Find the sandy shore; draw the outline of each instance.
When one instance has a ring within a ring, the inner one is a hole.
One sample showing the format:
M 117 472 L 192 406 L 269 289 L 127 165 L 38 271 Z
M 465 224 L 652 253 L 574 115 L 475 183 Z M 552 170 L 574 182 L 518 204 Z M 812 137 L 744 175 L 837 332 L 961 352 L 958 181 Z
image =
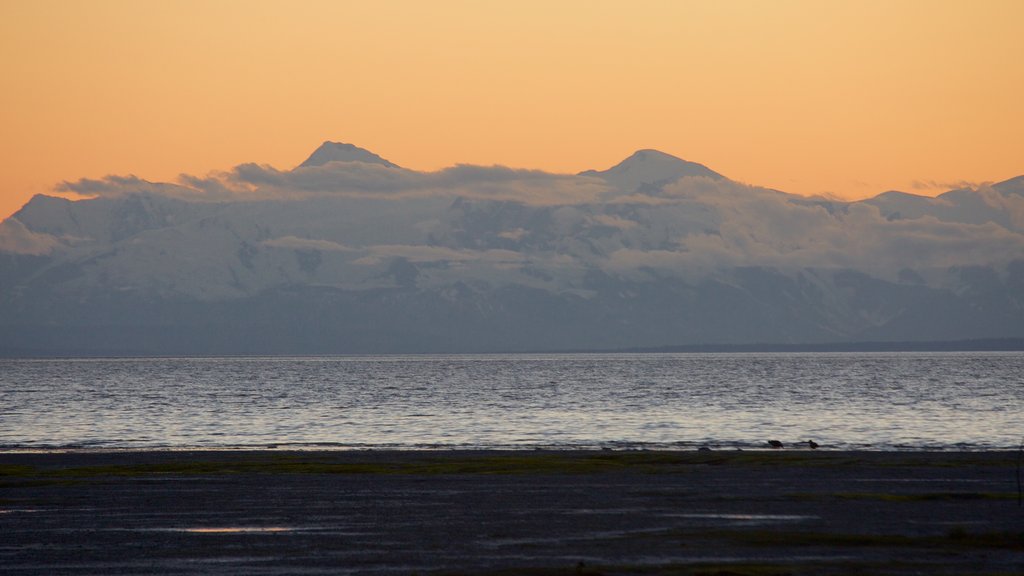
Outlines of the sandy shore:
M 1024 508 L 1018 507 L 1017 453 L 889 453 L 784 451 L 727 452 L 394 452 L 134 452 L 34 454 L 0 454 L 0 569 L 5 574 L 948 574 L 1024 574 Z

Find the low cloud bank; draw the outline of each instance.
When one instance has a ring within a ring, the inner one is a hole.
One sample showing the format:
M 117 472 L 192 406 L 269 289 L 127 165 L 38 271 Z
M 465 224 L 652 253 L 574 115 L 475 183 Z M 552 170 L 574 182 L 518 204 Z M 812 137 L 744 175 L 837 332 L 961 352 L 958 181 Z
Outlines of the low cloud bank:
M 92 197 L 115 199 L 140 194 L 171 197 L 197 204 L 218 203 L 218 217 L 230 218 L 234 207 L 262 203 L 267 209 L 236 217 L 277 233 L 254 241 L 267 248 L 345 253 L 356 265 L 378 265 L 399 258 L 415 263 L 477 263 L 496 267 L 529 266 L 557 275 L 560 268 L 593 269 L 620 275 L 683 275 L 725 267 L 758 266 L 781 268 L 854 268 L 892 276 L 901 270 L 984 264 L 1003 265 L 1024 255 L 1024 195 L 1003 193 L 989 185 L 935 199 L 905 195 L 852 203 L 821 198 L 811 199 L 703 175 L 681 177 L 673 182 L 624 190 L 597 176 L 556 174 L 536 170 L 460 165 L 433 172 L 419 172 L 372 162 L 333 161 L 286 171 L 252 163 L 204 176 L 182 175 L 176 183 L 152 183 L 130 175 L 65 182 L 59 190 Z M 46 255 L 66 245 L 59 237 L 34 230 L 32 224 L 10 218 L 0 226 L 0 250 L 22 254 Z M 366 198 L 374 201 L 372 224 L 359 229 L 360 213 L 337 219 L 331 215 L 367 209 Z M 294 204 L 315 201 L 315 217 L 296 223 Z M 885 209 L 896 201 L 917 211 L 911 217 Z M 407 200 L 432 197 L 445 202 L 418 203 Z M 920 182 L 921 188 L 941 184 Z
M 542 171 L 493 166 L 458 165 L 433 172 L 421 172 L 369 163 L 355 162 L 335 162 L 283 171 L 270 166 L 251 163 L 242 164 L 229 171 L 212 173 L 203 177 L 185 174 L 179 176 L 177 184 L 147 182 L 135 176 L 110 176 L 100 179 L 84 179 L 60 184 L 57 191 L 70 192 L 91 197 L 113 197 L 141 193 L 160 194 L 197 201 L 227 201 L 300 200 L 316 196 L 389 197 L 397 199 L 413 196 L 451 196 L 514 201 L 544 205 L 586 202 L 608 193 L 610 187 L 599 178 L 551 173 Z
M 26 255 L 44 255 L 48 254 L 61 245 L 60 241 L 52 235 L 33 232 L 28 229 L 18 220 L 12 217 L 0 223 L 0 252 L 5 252 Z

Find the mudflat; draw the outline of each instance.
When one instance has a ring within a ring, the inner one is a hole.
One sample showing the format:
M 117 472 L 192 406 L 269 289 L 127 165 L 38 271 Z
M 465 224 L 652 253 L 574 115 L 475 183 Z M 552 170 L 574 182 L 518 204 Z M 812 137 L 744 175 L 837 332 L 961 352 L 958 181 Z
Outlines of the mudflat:
M 1024 574 L 1024 509 L 1019 502 L 1017 452 L 840 452 L 820 450 L 702 451 L 635 451 L 187 451 L 23 453 L 0 453 L 0 573 L 13 574 L 730 574 Z

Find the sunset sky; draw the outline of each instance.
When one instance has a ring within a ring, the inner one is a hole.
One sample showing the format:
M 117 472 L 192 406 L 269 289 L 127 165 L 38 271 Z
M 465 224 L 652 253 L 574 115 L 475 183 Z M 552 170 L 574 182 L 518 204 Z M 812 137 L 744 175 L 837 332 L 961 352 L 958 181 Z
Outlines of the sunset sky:
M 127 173 L 158 182 L 254 162 L 286 169 L 298 164 L 325 139 L 354 143 L 409 169 L 432 170 L 457 163 L 500 164 L 565 172 L 608 168 L 639 148 L 654 148 L 707 166 L 733 179 L 796 193 L 861 198 L 893 188 L 931 195 L 963 182 L 997 181 L 1024 174 L 1024 1 L 962 1 L 548 2 L 417 1 L 413 2 L 270 1 L 0 1 L 0 156 L 0 218 L 13 213 L 35 193 L 47 193 L 62 181 Z

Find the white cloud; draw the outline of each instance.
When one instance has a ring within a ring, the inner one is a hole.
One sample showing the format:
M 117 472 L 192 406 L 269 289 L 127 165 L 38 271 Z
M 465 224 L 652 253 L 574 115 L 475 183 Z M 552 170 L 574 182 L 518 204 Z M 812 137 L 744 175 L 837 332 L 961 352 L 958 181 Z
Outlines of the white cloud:
M 592 255 L 589 261 L 607 271 L 624 274 L 650 270 L 672 275 L 690 274 L 695 271 L 738 266 L 764 266 L 793 269 L 808 268 L 853 268 L 890 276 L 905 268 L 945 267 L 980 263 L 1002 265 L 1024 255 L 1024 235 L 990 222 L 977 224 L 943 221 L 933 217 L 887 220 L 875 206 L 863 203 L 824 203 L 812 203 L 798 197 L 724 181 L 698 181 L 692 179 L 669 186 L 656 204 L 640 200 L 635 205 L 638 226 L 623 228 L 622 247 L 611 250 L 607 258 Z M 1016 199 L 994 193 L 990 199 L 983 190 L 978 193 L 1015 215 Z M 590 218 L 596 223 L 611 222 L 619 216 L 600 214 Z M 674 246 L 666 245 L 665 236 L 674 238 Z
M 513 230 L 508 230 L 500 232 L 498 236 L 505 239 L 516 241 L 520 240 L 529 234 L 529 232 L 523 228 L 516 228 Z
M 59 192 L 69 192 L 88 197 L 117 197 L 126 195 L 143 193 L 190 197 L 200 194 L 200 190 L 174 184 L 149 182 L 133 175 L 123 176 L 109 175 L 101 179 L 83 179 L 73 182 L 64 181 L 55 189 Z
M 639 225 L 638 222 L 632 220 L 628 220 L 615 215 L 601 214 L 597 214 L 592 217 L 593 221 L 601 225 L 616 228 L 623 230 L 634 228 Z
M 938 181 L 930 179 L 919 179 L 911 181 L 911 188 L 918 190 L 941 190 L 945 191 L 957 189 L 973 189 L 985 184 L 980 182 L 973 182 L 964 180 L 944 181 Z
M 28 255 L 43 255 L 48 254 L 61 245 L 60 241 L 52 235 L 33 232 L 27 229 L 18 219 L 12 217 L 0 223 L 0 252 L 4 252 Z
M 362 162 L 332 162 L 319 166 L 302 167 L 289 171 L 282 171 L 266 165 L 242 164 L 230 171 L 211 174 L 204 178 L 182 175 L 179 179 L 184 188 L 208 194 L 213 200 L 235 196 L 247 199 L 298 199 L 321 194 L 400 199 L 412 196 L 437 196 L 516 201 L 543 205 L 573 203 L 595 199 L 608 190 L 606 183 L 595 178 L 550 173 L 536 170 L 515 169 L 499 166 L 458 165 L 433 172 L 422 172 Z M 90 181 L 91 186 L 75 184 L 77 188 L 102 188 L 101 183 Z
M 984 202 L 993 208 L 1007 214 L 1013 226 L 1019 230 L 1024 230 L 1024 196 L 1015 194 L 1003 194 L 989 185 L 985 185 L 978 188 L 977 192 Z
M 278 238 L 263 241 L 262 244 L 266 246 L 289 249 L 351 252 L 357 250 L 328 240 L 301 238 L 293 236 L 283 236 Z
M 361 264 L 376 265 L 389 258 L 403 258 L 412 262 L 457 262 L 480 261 L 496 264 L 519 263 L 524 261 L 524 255 L 513 251 L 493 249 L 486 250 L 455 249 L 438 246 L 416 245 L 375 245 L 364 248 L 369 254 L 355 262 Z
M 933 199 L 928 211 L 889 220 L 875 205 L 799 197 L 726 180 L 691 176 L 646 193 L 611 196 L 609 186 L 599 178 L 490 166 L 458 165 L 431 173 L 361 162 L 331 162 L 284 172 L 266 165 L 242 164 L 229 171 L 201 177 L 182 175 L 178 184 L 151 183 L 132 176 L 64 183 L 61 190 L 92 196 L 117 197 L 138 192 L 222 203 L 228 213 L 237 201 L 271 201 L 237 219 L 241 223 L 263 218 L 263 225 L 280 236 L 261 242 L 268 247 L 357 253 L 359 264 L 380 264 L 397 257 L 418 263 L 480 264 L 480 268 L 529 264 L 556 276 L 562 272 L 556 262 L 560 257 L 579 265 L 627 275 L 637 271 L 679 274 L 732 266 L 768 266 L 784 268 L 852 268 L 892 274 L 903 268 L 1005 263 L 1024 254 L 1024 196 L 1003 194 L 985 185 L 963 200 Z M 0 235 L 5 250 L 45 254 L 62 240 L 34 232 L 14 220 Z M 283 201 L 295 202 L 289 223 L 280 225 Z M 522 252 L 492 249 L 509 245 L 501 240 L 516 242 Z M 988 214 L 1002 214 L 1001 224 L 983 223 Z M 954 221 L 954 214 L 970 216 L 975 223 Z M 451 210 L 456 197 L 473 201 Z

